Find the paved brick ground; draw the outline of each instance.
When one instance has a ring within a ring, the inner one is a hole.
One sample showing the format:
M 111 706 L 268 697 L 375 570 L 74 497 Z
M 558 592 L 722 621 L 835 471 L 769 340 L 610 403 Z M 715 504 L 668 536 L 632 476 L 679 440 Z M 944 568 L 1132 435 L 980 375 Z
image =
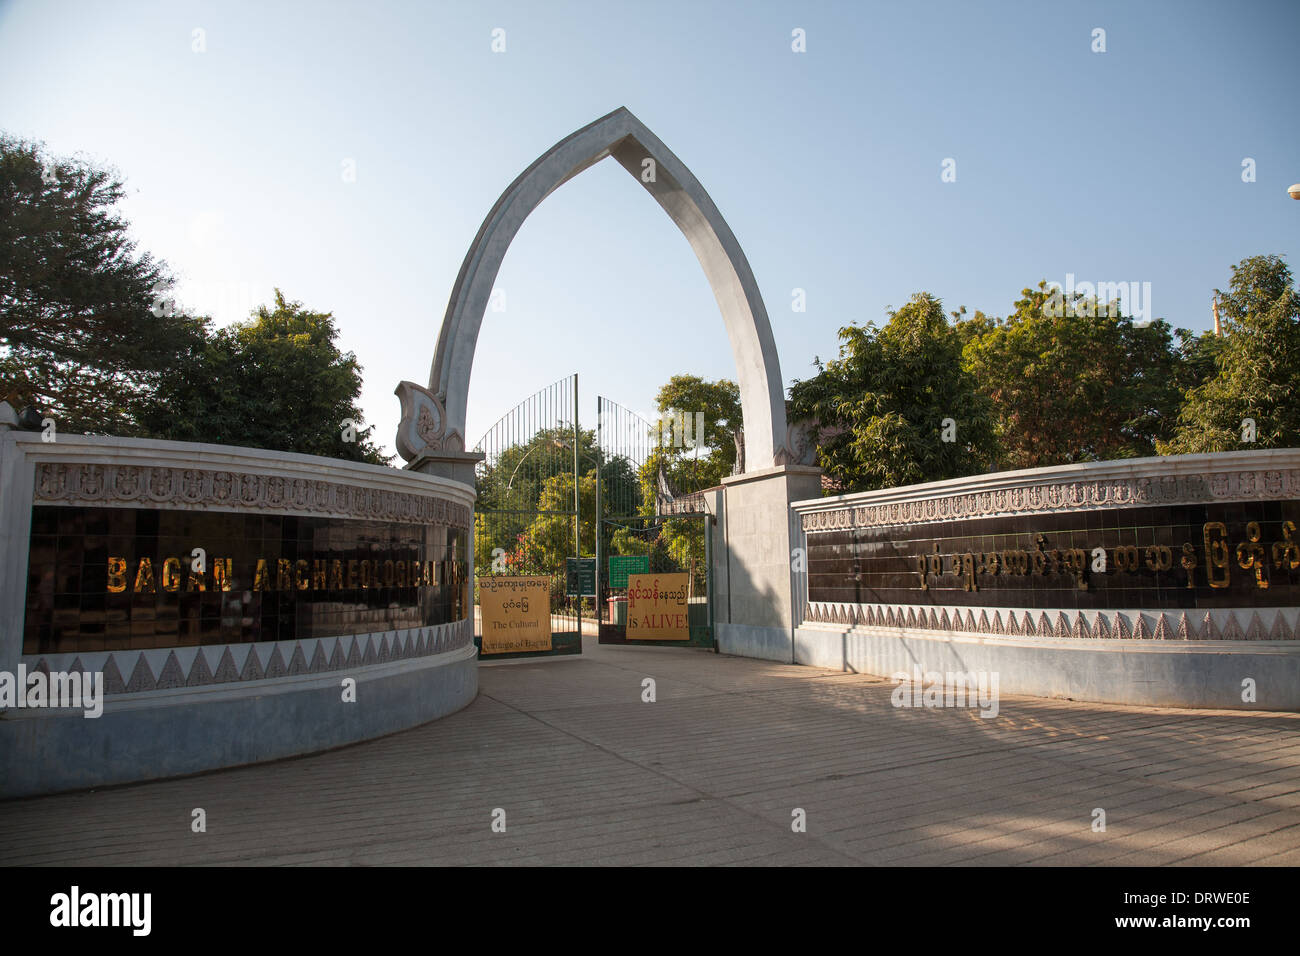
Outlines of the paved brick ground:
M 1003 697 L 999 717 L 985 720 L 970 710 L 895 710 L 888 682 L 834 671 L 763 663 L 677 648 L 601 648 L 589 640 L 583 657 L 483 665 L 480 696 L 469 708 L 440 722 L 330 753 L 183 779 L 0 804 L 0 863 L 11 864 L 928 864 L 1300 864 L 1300 715 L 1173 711 Z M 191 809 L 207 810 L 208 833 L 190 833 Z M 641 702 L 641 680 L 648 675 L 657 681 L 657 703 Z M 506 811 L 506 833 L 491 833 L 491 814 L 498 806 Z M 791 832 L 791 811 L 806 810 L 807 833 Z M 1107 811 L 1106 833 L 1090 830 L 1095 806 Z

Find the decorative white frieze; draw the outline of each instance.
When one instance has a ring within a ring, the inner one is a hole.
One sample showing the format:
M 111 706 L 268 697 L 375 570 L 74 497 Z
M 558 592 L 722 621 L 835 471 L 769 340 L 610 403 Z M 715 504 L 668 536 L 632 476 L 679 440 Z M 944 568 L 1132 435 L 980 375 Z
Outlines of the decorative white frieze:
M 938 608 L 906 605 L 852 604 L 813 601 L 806 604 L 803 624 L 833 624 L 847 627 L 896 628 L 1000 637 L 1026 637 L 1058 640 L 1095 639 L 1122 639 L 1163 641 L 1246 641 L 1268 643 L 1300 640 L 1300 608 L 1161 610 L 1077 610 L 1063 609 L 1044 611 L 974 608 Z
M 800 507 L 803 531 L 813 533 L 987 517 L 1030 515 L 1090 509 L 1210 503 L 1230 501 L 1300 499 L 1300 468 L 1225 471 L 1205 474 L 1173 474 L 1123 478 L 1036 483 L 962 493 L 936 488 L 934 494 L 875 504 L 856 504 L 849 495 L 818 511 L 813 503 Z
M 473 642 L 473 621 L 468 619 L 448 624 L 361 635 L 270 642 L 37 655 L 26 655 L 21 659 L 31 672 L 102 672 L 105 696 L 244 682 L 344 670 L 443 653 L 468 646 Z
M 33 497 L 36 503 L 125 504 L 266 513 L 291 512 L 416 524 L 439 524 L 468 529 L 473 518 L 470 506 L 438 496 L 345 484 L 326 480 L 272 475 L 234 470 L 213 470 L 154 465 L 37 462 Z

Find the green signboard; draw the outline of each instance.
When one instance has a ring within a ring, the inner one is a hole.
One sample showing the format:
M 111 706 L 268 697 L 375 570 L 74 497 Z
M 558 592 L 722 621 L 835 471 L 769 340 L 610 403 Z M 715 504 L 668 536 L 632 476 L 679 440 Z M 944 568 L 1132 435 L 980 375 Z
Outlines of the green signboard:
M 629 574 L 645 574 L 650 573 L 650 563 L 648 555 L 629 555 L 625 556 L 612 556 L 609 560 L 609 575 L 608 586 L 612 588 L 627 588 Z
M 566 596 L 595 597 L 596 558 L 571 558 L 566 558 Z

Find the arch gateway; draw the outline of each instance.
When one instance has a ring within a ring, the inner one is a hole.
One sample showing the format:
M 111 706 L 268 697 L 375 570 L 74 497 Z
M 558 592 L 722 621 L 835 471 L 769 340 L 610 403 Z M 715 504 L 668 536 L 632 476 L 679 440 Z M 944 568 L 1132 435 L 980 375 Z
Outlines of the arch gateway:
M 493 205 L 463 260 L 443 321 L 426 389 L 407 381 L 397 387 L 404 413 L 397 437 L 397 450 L 408 463 L 465 452 L 464 427 L 470 378 L 478 335 L 496 278 L 509 246 L 524 221 L 554 190 L 603 159 L 613 157 L 656 200 L 691 244 L 715 295 L 729 337 L 737 369 L 746 432 L 746 472 L 790 463 L 780 365 L 768 318 L 755 278 L 736 238 L 704 188 L 686 166 L 626 108 L 619 108 L 559 141 L 521 173 Z
M 472 484 L 475 456 L 464 450 L 466 398 L 477 336 L 503 256 L 523 221 L 555 188 L 611 155 L 649 192 L 687 237 L 708 277 L 729 335 L 740 386 L 747 448 L 743 471 L 702 495 L 713 518 L 711 559 L 717 646 L 726 653 L 889 675 L 899 671 L 1000 673 L 1004 691 L 1124 703 L 1258 709 L 1300 709 L 1300 534 L 1300 451 L 1287 449 L 1093 463 L 984 475 L 822 499 L 820 469 L 810 466 L 801 429 L 787 428 L 779 360 L 756 281 L 736 238 L 696 177 L 643 123 L 622 107 L 566 137 L 532 163 L 496 201 L 466 254 L 449 302 L 426 387 L 403 381 L 398 387 L 403 413 L 396 445 L 411 469 Z
M 527 167 L 502 194 L 487 215 L 464 258 L 447 306 L 426 387 L 405 380 L 395 389 L 403 408 L 395 445 L 410 469 L 473 484 L 476 455 L 466 450 L 465 422 L 470 378 L 478 335 L 502 261 L 524 220 L 557 188 L 603 159 L 612 157 L 653 197 L 689 241 L 714 293 L 732 347 L 741 399 L 745 439 L 743 472 L 726 480 L 707 505 L 718 519 L 712 572 L 717 643 L 721 651 L 789 661 L 795 621 L 791 502 L 820 493 L 820 469 L 799 463 L 793 450 L 802 444 L 786 423 L 783 383 L 775 343 L 757 282 L 737 239 L 700 182 L 669 148 L 626 108 L 619 108 L 559 141 Z M 727 513 L 737 514 L 742 520 L 727 524 Z

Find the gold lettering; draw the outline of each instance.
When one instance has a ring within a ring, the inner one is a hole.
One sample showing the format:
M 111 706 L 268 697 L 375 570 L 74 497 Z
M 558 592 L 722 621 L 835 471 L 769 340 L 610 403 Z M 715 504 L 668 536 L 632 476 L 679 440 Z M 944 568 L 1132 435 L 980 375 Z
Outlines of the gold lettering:
M 1269 581 L 1263 576 L 1264 554 L 1264 548 L 1260 542 L 1262 534 L 1259 523 L 1252 521 L 1247 524 L 1247 532 L 1248 542 L 1238 543 L 1236 551 L 1238 564 L 1242 569 L 1249 570 L 1254 569 L 1257 589 L 1265 589 L 1269 588 Z
M 1281 570 L 1293 570 L 1300 569 L 1300 545 L 1292 537 L 1296 530 L 1296 525 L 1292 521 L 1288 520 L 1282 524 L 1283 541 L 1274 543 L 1272 550 L 1274 564 Z
M 917 565 L 917 572 L 920 577 L 920 590 L 928 590 L 928 579 L 927 570 L 928 564 L 926 556 L 922 555 L 916 555 L 914 559 Z
M 179 590 L 181 573 L 179 559 L 175 557 L 168 557 L 163 561 L 162 584 L 164 591 L 175 592 Z
M 455 565 L 456 573 L 455 592 L 453 596 L 453 607 L 454 619 L 459 620 L 466 616 L 466 610 L 469 598 L 468 573 L 468 564 L 464 561 L 456 561 Z
M 1072 548 L 1064 550 L 1064 564 L 1068 572 L 1074 576 L 1076 589 L 1081 590 L 1087 590 L 1088 584 L 1086 579 L 1087 561 L 1087 555 L 1083 548 Z
M 1185 542 L 1182 546 L 1182 557 L 1180 561 L 1181 567 L 1187 571 L 1187 588 L 1195 589 L 1195 570 L 1198 563 L 1195 554 L 1195 546 L 1190 542 Z
M 360 574 L 361 588 L 368 589 L 372 587 L 372 561 L 363 559 L 360 563 Z
M 1229 551 L 1225 539 L 1228 531 L 1222 522 L 1208 522 L 1203 525 L 1203 540 L 1207 578 L 1210 587 L 1217 589 L 1228 588 L 1230 580 Z M 1222 576 L 1216 578 L 1215 569 L 1222 571 Z M 1218 538 L 1211 538 L 1211 532 L 1218 533 Z
M 154 592 L 156 591 L 151 559 L 147 557 L 140 559 L 133 589 L 134 593 Z
M 1172 550 L 1167 546 L 1153 546 L 1146 547 L 1144 554 L 1144 561 L 1149 570 L 1158 572 L 1167 571 L 1172 567 Z
M 389 588 L 393 586 L 395 581 L 395 569 L 393 560 L 389 559 L 384 561 L 382 567 L 382 583 L 383 587 Z
M 279 558 L 277 562 L 276 590 L 280 591 L 293 589 L 293 566 L 291 560 L 284 558 Z
M 313 562 L 311 577 L 311 589 L 321 591 L 326 590 L 328 561 L 324 560 L 318 559 Z
M 263 591 L 270 590 L 270 574 L 265 559 L 259 558 L 257 562 L 254 579 L 253 591 Z
M 396 585 L 403 588 L 408 586 L 408 563 L 404 560 L 398 560 L 396 563 Z
M 979 590 L 975 578 L 975 559 L 973 553 L 965 553 L 960 556 L 960 572 L 963 577 L 963 590 L 970 591 Z
M 212 559 L 214 586 L 214 590 L 229 592 L 232 588 L 232 559 L 228 558 Z
M 331 590 L 342 590 L 344 586 L 343 562 L 339 559 L 335 559 L 331 561 L 330 568 L 329 586 Z
M 126 560 L 122 557 L 109 557 L 107 565 L 107 591 L 111 593 L 122 593 L 126 587 L 125 577 L 127 568 Z
M 310 565 L 306 559 L 298 559 L 295 564 L 295 570 L 294 575 L 296 588 L 300 591 L 307 590 L 311 585 Z
M 1112 562 L 1117 569 L 1123 571 L 1137 571 L 1139 566 L 1139 554 L 1137 546 L 1119 546 L 1115 548 Z
M 192 566 L 188 574 L 186 589 L 188 593 L 197 590 L 201 592 L 206 591 L 205 573 L 194 570 Z
M 347 585 L 349 589 L 355 589 L 359 587 L 358 576 L 358 562 L 354 559 L 350 559 L 347 564 Z
M 1029 554 L 1032 573 L 1041 575 L 1046 573 L 1046 568 L 1047 560 L 1045 555 L 1042 550 L 1044 539 L 1042 535 L 1038 535 L 1035 549 Z

